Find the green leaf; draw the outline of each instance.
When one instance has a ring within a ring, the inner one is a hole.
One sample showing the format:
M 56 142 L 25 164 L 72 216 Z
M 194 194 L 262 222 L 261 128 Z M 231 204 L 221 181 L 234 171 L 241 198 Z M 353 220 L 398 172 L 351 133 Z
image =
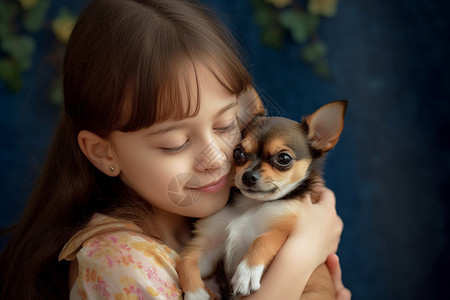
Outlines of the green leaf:
M 326 59 L 321 59 L 314 64 L 313 67 L 314 72 L 319 76 L 324 79 L 329 79 L 331 76 L 331 72 L 329 66 L 329 65 Z
M 267 28 L 272 26 L 276 24 L 277 16 L 276 12 L 269 7 L 267 6 L 260 6 L 262 7 L 255 8 L 254 18 L 256 23 L 262 27 L 263 28 Z
M 21 6 L 24 10 L 28 10 L 32 8 L 38 4 L 39 0 L 18 0 L 18 1 L 21 5 Z
M 327 79 L 331 77 L 331 73 L 326 56 L 327 56 L 327 48 L 326 44 L 320 41 L 316 41 L 309 44 L 304 47 L 301 52 L 301 56 L 304 61 L 312 65 L 314 71 L 318 76 L 322 78 Z
M 0 40 L 2 40 L 6 38 L 11 31 L 11 27 L 8 22 L 4 21 L 5 20 L 0 20 Z
M 317 31 L 320 21 L 319 17 L 293 9 L 289 9 L 280 13 L 280 24 L 286 28 L 291 31 L 292 38 L 295 42 L 300 43 L 306 42 L 306 41 L 311 34 Z
M 30 37 L 26 35 L 21 35 L 19 36 L 11 36 L 1 41 L 1 50 L 10 55 L 11 58 L 19 64 L 20 70 L 24 71 L 28 70 L 31 66 L 32 62 L 32 55 L 35 49 L 35 41 Z
M 264 30 L 261 36 L 261 42 L 265 45 L 272 48 L 277 49 L 281 49 L 283 46 L 283 40 L 284 34 L 282 28 L 278 27 L 274 27 L 276 28 L 268 28 Z
M 40 0 L 37 4 L 24 13 L 23 21 L 23 25 L 25 29 L 26 30 L 33 33 L 37 32 L 42 29 L 50 3 L 50 1 L 48 0 Z
M 63 90 L 62 80 L 56 80 L 51 88 L 49 96 L 51 102 L 56 105 L 61 106 L 62 106 L 64 97 Z
M 13 21 L 16 17 L 19 11 L 19 6 L 16 2 L 12 2 L 0 0 L 0 40 L 4 40 L 7 36 L 13 32 L 13 26 L 15 25 Z
M 327 53 L 327 47 L 324 43 L 320 41 L 316 41 L 307 45 L 302 49 L 301 54 L 302 59 L 306 62 L 310 64 L 314 64 L 321 59 L 326 57 Z
M 60 10 L 58 14 L 52 22 L 51 25 L 52 30 L 56 37 L 58 41 L 66 45 L 68 41 L 72 32 L 74 26 L 76 22 L 76 16 L 74 15 L 66 9 L 65 10 L 64 8 Z
M 327 17 L 332 17 L 336 15 L 337 10 L 337 6 L 338 0 L 319 0 L 313 1 L 315 0 L 311 0 L 309 1 L 308 2 L 308 11 L 312 14 Z
M 11 92 L 15 93 L 19 92 L 23 85 L 23 82 L 20 71 L 20 67 L 17 63 L 10 59 L 1 59 L 0 62 L 0 78 L 4 81 Z

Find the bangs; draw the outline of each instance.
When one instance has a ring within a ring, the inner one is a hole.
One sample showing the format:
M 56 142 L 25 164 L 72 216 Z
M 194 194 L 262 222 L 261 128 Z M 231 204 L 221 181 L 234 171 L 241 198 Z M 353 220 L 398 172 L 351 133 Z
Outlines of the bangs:
M 136 78 L 133 83 L 128 85 L 129 97 L 124 103 L 122 120 L 126 122 L 120 130 L 125 132 L 138 130 L 166 120 L 178 120 L 193 117 L 199 112 L 201 102 L 200 95 L 200 88 L 197 71 L 199 64 L 203 64 L 227 93 L 238 95 L 245 91 L 251 84 L 250 77 L 243 76 L 231 65 L 219 65 L 219 62 L 208 59 L 206 62 L 204 59 L 179 56 L 170 60 L 168 64 L 163 65 L 162 62 L 157 68 L 149 67 L 149 64 L 141 64 Z
M 226 29 L 209 10 L 190 1 L 146 0 L 100 0 L 91 2 L 89 7 L 80 16 L 69 41 L 64 62 L 64 91 L 65 111 L 73 122 L 76 131 L 89 130 L 104 138 L 115 130 L 129 132 L 148 127 L 155 123 L 171 119 L 177 120 L 194 116 L 198 113 L 201 101 L 208 101 L 200 98 L 197 70 L 200 66 L 205 67 L 223 88 L 231 94 L 239 95 L 252 85 L 251 77 L 241 60 L 232 37 Z M 96 26 L 91 25 L 94 19 Z
M 213 25 L 194 21 L 188 24 L 178 23 L 174 24 L 166 20 L 158 24 L 160 28 L 154 28 L 142 33 L 141 48 L 135 62 L 135 73 L 128 77 L 127 86 L 127 97 L 122 106 L 121 126 L 120 130 L 126 132 L 138 130 L 166 120 L 178 120 L 195 116 L 199 111 L 201 100 L 197 71 L 198 65 L 204 65 L 221 86 L 229 93 L 238 95 L 245 91 L 252 84 L 250 75 L 238 55 L 230 36 L 224 37 L 224 28 L 217 28 L 217 24 Z M 194 23 L 198 28 L 193 28 Z

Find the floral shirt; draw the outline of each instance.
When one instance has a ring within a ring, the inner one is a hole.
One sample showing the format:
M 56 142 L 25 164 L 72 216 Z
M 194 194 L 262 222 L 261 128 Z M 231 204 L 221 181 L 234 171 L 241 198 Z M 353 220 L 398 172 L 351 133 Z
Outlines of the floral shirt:
M 175 262 L 178 257 L 177 253 L 168 247 L 141 233 L 138 227 L 132 223 L 120 221 L 104 215 L 95 214 L 86 228 L 74 235 L 63 248 L 58 259 L 71 261 L 76 259 L 78 263 L 78 276 L 70 292 L 70 299 L 182 299 L 182 292 L 178 282 L 178 277 L 175 267 Z

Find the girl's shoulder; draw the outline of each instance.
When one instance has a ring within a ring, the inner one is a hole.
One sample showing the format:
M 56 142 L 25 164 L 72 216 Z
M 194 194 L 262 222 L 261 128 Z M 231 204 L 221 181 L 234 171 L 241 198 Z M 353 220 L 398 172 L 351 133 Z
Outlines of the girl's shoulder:
M 87 226 L 73 235 L 63 248 L 59 256 L 59 260 L 66 260 L 70 261 L 75 259 L 80 250 L 87 248 L 96 248 L 100 253 L 104 247 L 114 249 L 131 248 L 148 254 L 151 253 L 156 254 L 160 253 L 165 255 L 173 261 L 179 256 L 175 251 L 155 239 L 144 234 L 140 228 L 132 222 L 120 220 L 101 214 L 95 214 L 90 221 Z
M 78 266 L 78 276 L 72 289 L 72 294 L 76 293 L 82 299 L 93 293 L 99 298 L 119 298 L 125 296 L 135 295 L 140 299 L 156 298 L 169 299 L 181 297 L 181 290 L 178 283 L 178 276 L 175 269 L 175 262 L 178 257 L 176 252 L 154 239 L 143 234 L 136 225 L 101 215 L 95 215 L 87 227 L 73 236 L 61 251 L 60 259 L 77 260 Z

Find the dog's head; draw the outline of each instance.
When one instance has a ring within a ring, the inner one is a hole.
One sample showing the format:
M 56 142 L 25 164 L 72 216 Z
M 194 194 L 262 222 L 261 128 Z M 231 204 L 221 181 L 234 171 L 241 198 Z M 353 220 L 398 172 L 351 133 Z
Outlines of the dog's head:
M 312 114 L 303 118 L 302 123 L 279 117 L 256 117 L 243 134 L 243 140 L 234 148 L 233 156 L 236 167 L 235 182 L 236 187 L 247 197 L 262 201 L 278 200 L 288 194 L 308 179 L 311 174 L 311 167 L 315 161 L 335 146 L 343 129 L 344 116 L 348 101 L 340 100 L 325 105 Z

